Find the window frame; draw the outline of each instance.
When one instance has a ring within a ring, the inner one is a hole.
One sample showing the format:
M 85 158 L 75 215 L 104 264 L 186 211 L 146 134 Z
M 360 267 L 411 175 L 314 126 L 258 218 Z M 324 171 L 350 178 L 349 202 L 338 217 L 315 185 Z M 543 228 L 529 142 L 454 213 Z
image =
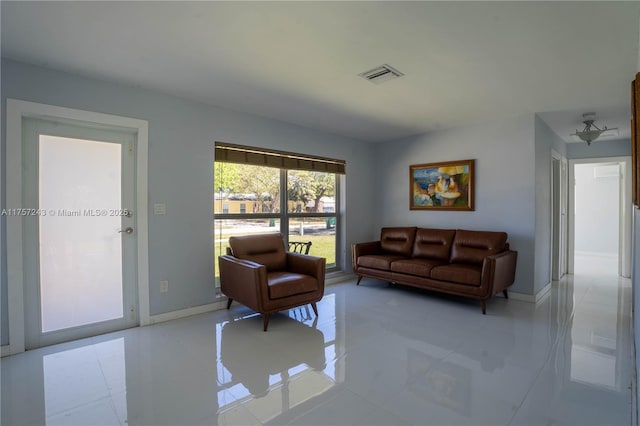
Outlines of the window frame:
M 342 227 L 341 186 L 341 173 L 324 171 L 321 172 L 335 175 L 335 191 L 334 195 L 335 205 L 335 212 L 304 212 L 298 213 L 292 212 L 288 212 L 288 197 L 286 196 L 288 187 L 288 171 L 298 170 L 294 168 L 285 168 L 269 166 L 257 166 L 260 167 L 275 168 L 279 170 L 280 176 L 280 193 L 284 195 L 280 197 L 279 212 L 271 213 L 215 213 L 215 207 L 213 212 L 214 226 L 214 245 L 215 243 L 216 220 L 241 220 L 264 219 L 272 219 L 279 220 L 280 226 L 280 232 L 284 237 L 286 245 L 289 241 L 289 236 L 290 230 L 289 223 L 290 219 L 299 218 L 335 218 L 335 264 L 326 268 L 326 272 L 334 272 L 342 270 L 342 257 L 339 255 L 342 251 L 341 239 Z M 214 159 L 214 169 L 217 163 L 225 163 Z

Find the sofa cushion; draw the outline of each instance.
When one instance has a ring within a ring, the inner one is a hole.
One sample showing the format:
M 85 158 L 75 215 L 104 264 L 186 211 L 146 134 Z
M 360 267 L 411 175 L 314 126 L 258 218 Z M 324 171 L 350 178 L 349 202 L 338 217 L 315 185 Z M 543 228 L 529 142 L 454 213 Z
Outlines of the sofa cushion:
M 455 230 L 441 229 L 435 229 L 419 228 L 416 233 L 412 256 L 416 258 L 424 258 L 437 259 L 447 261 L 449 260 L 452 243 L 456 232 Z
M 434 279 L 467 285 L 480 286 L 481 280 L 482 266 L 470 264 L 447 264 L 449 265 L 436 266 L 431 270 L 430 277 Z
M 238 258 L 252 261 L 266 266 L 267 271 L 280 271 L 285 269 L 286 265 L 286 254 L 283 236 L 278 233 L 271 233 L 262 235 L 235 236 L 229 237 L 229 242 L 233 255 Z
M 316 290 L 318 287 L 318 281 L 312 276 L 288 272 L 272 272 L 267 274 L 267 279 L 269 295 L 269 299 L 277 299 L 308 292 Z
M 417 227 L 387 227 L 381 229 L 381 235 L 380 242 L 382 250 L 388 253 L 396 254 L 407 257 L 411 256 L 416 231 Z
M 447 263 L 445 261 L 437 260 L 413 258 L 414 259 L 404 259 L 393 261 L 391 264 L 391 271 L 401 273 L 418 276 L 429 277 L 431 271 L 433 267 L 445 264 Z
M 358 266 L 376 269 L 383 270 L 390 270 L 392 262 L 405 258 L 403 256 L 393 255 L 366 255 L 358 257 L 357 262 Z
M 507 234 L 503 232 L 457 230 L 453 242 L 450 263 L 461 263 L 482 265 L 484 258 L 488 256 L 502 252 L 505 248 L 505 244 L 507 239 Z

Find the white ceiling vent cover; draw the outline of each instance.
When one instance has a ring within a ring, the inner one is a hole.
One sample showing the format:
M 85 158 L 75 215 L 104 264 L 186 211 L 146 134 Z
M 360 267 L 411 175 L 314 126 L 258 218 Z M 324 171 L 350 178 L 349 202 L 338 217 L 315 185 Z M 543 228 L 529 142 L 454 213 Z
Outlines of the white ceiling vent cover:
M 387 81 L 398 78 L 404 75 L 403 73 L 392 67 L 386 64 L 380 66 L 357 75 L 375 84 L 380 84 Z

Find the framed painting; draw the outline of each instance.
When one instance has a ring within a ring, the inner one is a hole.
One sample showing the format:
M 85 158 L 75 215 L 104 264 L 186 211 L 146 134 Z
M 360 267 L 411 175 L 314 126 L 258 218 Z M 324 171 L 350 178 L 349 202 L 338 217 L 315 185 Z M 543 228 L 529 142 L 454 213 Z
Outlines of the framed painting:
M 414 165 L 410 165 L 410 210 L 438 210 L 461 211 L 474 211 L 474 166 L 475 160 L 455 161 Z

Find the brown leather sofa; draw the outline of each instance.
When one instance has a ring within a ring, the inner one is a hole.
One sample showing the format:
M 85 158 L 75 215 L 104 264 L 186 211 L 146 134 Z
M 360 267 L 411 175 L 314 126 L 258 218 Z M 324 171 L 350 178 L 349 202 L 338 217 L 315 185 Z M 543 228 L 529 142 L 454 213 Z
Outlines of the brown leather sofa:
M 517 257 L 517 251 L 510 250 L 506 233 L 502 232 L 421 228 L 413 227 L 387 227 L 381 229 L 381 237 L 379 241 L 353 244 L 352 249 L 353 270 L 358 277 L 358 286 L 363 276 L 397 283 L 481 300 L 482 314 L 486 314 L 486 301 L 501 292 L 508 299 L 507 288 L 514 282 Z
M 316 316 L 318 315 L 316 302 L 322 299 L 325 285 L 325 271 L 326 259 L 319 257 L 285 251 L 284 237 L 278 233 L 230 237 L 229 242 L 232 255 L 219 256 L 219 264 L 221 292 L 228 297 L 227 309 L 229 309 L 234 299 L 263 315 L 264 331 L 267 331 L 270 314 L 310 303 Z

